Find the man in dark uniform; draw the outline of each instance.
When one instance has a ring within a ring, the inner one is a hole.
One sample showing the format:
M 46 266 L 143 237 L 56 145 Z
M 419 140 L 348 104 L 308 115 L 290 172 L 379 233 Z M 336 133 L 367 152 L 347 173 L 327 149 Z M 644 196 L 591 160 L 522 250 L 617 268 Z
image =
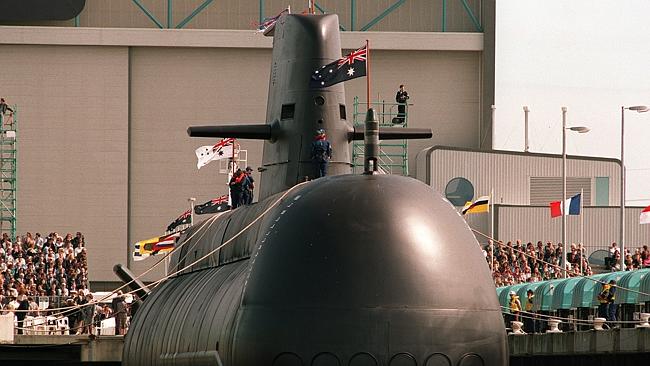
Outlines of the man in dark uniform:
M 27 295 L 22 294 L 18 296 L 19 305 L 17 309 L 16 315 L 18 326 L 18 334 L 23 334 L 24 320 L 26 318 L 28 310 L 29 310 L 29 303 L 27 299 Z
M 244 185 L 243 200 L 243 204 L 247 205 L 252 204 L 253 198 L 254 183 L 254 179 L 252 176 L 252 171 L 253 171 L 252 167 L 248 166 L 247 168 L 246 166 L 245 173 L 246 177 L 245 178 L 246 182 Z
M 318 174 L 317 178 L 323 177 L 327 175 L 327 166 L 332 156 L 332 150 L 330 142 L 327 140 L 324 129 L 318 129 L 315 139 L 312 143 L 312 161 L 314 161 L 317 166 L 318 170 Z
M 237 171 L 233 175 L 229 183 L 231 200 L 232 206 L 233 209 L 238 207 L 244 204 L 243 200 L 244 182 L 245 184 L 246 175 L 241 169 L 237 169 Z
M 397 118 L 393 119 L 394 123 L 404 123 L 406 118 L 406 104 L 408 99 L 410 98 L 407 92 L 404 88 L 404 85 L 402 84 L 397 92 L 396 97 L 396 101 L 398 104 L 398 113 Z

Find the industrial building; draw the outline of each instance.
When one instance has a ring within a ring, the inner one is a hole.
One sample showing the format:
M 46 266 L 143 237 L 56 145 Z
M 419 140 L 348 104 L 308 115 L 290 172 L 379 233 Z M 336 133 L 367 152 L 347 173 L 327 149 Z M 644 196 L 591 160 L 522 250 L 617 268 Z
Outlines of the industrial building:
M 147 270 L 155 261 L 132 262 L 130 258 L 133 242 L 162 234 L 166 226 L 189 207 L 188 198 L 195 197 L 198 204 L 227 193 L 226 176 L 215 162 L 197 171 L 194 151 L 198 146 L 212 144 L 213 139 L 188 139 L 186 129 L 191 125 L 264 123 L 270 69 L 272 40 L 255 31 L 253 25 L 289 6 L 294 13 L 304 10 L 307 1 L 115 0 L 87 0 L 81 13 L 70 20 L 0 21 L 0 95 L 17 108 L 14 146 L 13 196 L 4 198 L 14 204 L 2 214 L 4 232 L 14 225 L 16 232 L 83 232 L 88 246 L 90 279 L 98 290 L 116 280 L 111 267 L 116 263 L 127 263 L 136 274 Z M 400 174 L 415 176 L 443 191 L 451 178 L 464 177 L 472 182 L 476 195 L 488 194 L 488 188 L 495 188 L 497 238 L 509 239 L 524 236 L 557 241 L 558 221 L 540 225 L 547 209 L 530 184 L 545 184 L 530 177 L 555 179 L 548 187 L 557 187 L 558 157 L 489 152 L 493 148 L 491 107 L 494 103 L 495 0 L 408 0 L 386 1 L 356 0 L 317 0 L 317 13 L 337 13 L 340 18 L 343 53 L 359 47 L 369 40 L 371 51 L 372 102 L 391 104 L 398 86 L 404 83 L 411 97 L 407 125 L 433 129 L 433 138 L 405 144 Z M 616 207 L 618 202 L 617 163 L 613 160 L 570 157 L 570 186 L 589 188 L 590 203 L 586 208 L 585 224 L 599 229 L 612 223 L 610 234 L 585 233 L 585 242 L 605 243 L 616 237 Z M 469 174 L 467 162 L 485 159 L 506 169 L 498 159 L 515 159 L 523 166 L 531 165 L 527 158 L 540 160 L 512 193 L 484 177 L 497 172 L 475 164 L 476 175 Z M 344 84 L 350 123 L 366 108 L 365 82 L 357 80 Z M 241 148 L 248 151 L 246 164 L 257 168 L 261 163 L 261 142 L 241 140 Z M 628 232 L 629 242 L 647 241 L 648 234 Z M 454 146 L 434 149 L 422 162 L 417 153 L 432 146 Z M 468 222 L 487 231 L 485 219 L 474 216 Z M 161 278 L 161 268 L 144 276 L 145 281 Z M 575 240 L 574 223 L 570 220 L 570 240 Z M 513 216 L 528 221 L 510 225 Z M 596 223 L 605 211 L 606 225 Z M 633 224 L 634 210 L 627 210 Z M 526 225 L 528 232 L 515 231 Z
M 465 215 L 469 226 L 488 235 L 493 230 L 495 239 L 507 241 L 521 240 L 525 243 L 543 241 L 562 242 L 561 230 L 562 218 L 551 218 L 549 205 L 551 201 L 562 201 L 562 155 L 510 151 L 486 150 L 439 146 L 434 146 L 421 151 L 417 158 L 417 178 L 431 185 L 446 196 L 450 202 L 459 208 L 480 196 L 493 195 L 494 213 L 494 229 L 491 228 L 491 214 Z M 615 159 L 578 156 L 567 156 L 567 198 L 582 192 L 583 215 L 569 215 L 567 222 L 567 238 L 569 243 L 584 243 L 588 255 L 594 250 L 606 248 L 613 242 L 620 242 L 620 161 Z M 650 232 L 638 223 L 642 207 L 628 207 L 626 211 L 626 246 L 637 247 L 650 243 Z M 477 236 L 479 242 L 486 243 L 485 237 Z

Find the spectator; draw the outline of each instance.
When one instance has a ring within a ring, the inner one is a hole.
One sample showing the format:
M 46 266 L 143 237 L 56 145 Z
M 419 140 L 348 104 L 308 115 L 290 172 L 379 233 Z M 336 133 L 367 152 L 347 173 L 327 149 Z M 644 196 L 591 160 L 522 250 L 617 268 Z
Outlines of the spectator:
M 126 322 L 127 314 L 127 310 L 126 303 L 124 299 L 122 291 L 118 291 L 116 297 L 112 301 L 113 313 L 115 316 L 115 335 L 124 335 L 125 333 Z
M 4 300 L 0 305 L 4 305 L 5 310 L 9 307 L 7 303 L 11 298 L 16 298 L 19 294 L 26 295 L 28 315 L 34 316 L 43 314 L 39 308 L 37 297 L 46 296 L 61 296 L 66 297 L 73 294 L 72 290 L 87 287 L 87 268 L 86 251 L 82 234 L 78 233 L 79 239 L 73 244 L 74 239 L 70 233 L 65 239 L 54 232 L 45 237 L 38 233 L 34 236 L 29 232 L 22 236 L 17 236 L 14 241 L 4 232 L 0 241 L 0 298 Z M 14 300 L 10 306 L 13 311 L 20 305 Z M 70 322 L 72 326 L 75 315 Z M 56 246 L 60 241 L 61 247 Z
M 18 299 L 19 303 L 17 307 L 16 308 L 17 312 L 16 316 L 18 325 L 18 334 L 23 334 L 24 320 L 25 319 L 27 315 L 27 311 L 29 310 L 29 303 L 26 296 L 24 295 L 19 295 Z

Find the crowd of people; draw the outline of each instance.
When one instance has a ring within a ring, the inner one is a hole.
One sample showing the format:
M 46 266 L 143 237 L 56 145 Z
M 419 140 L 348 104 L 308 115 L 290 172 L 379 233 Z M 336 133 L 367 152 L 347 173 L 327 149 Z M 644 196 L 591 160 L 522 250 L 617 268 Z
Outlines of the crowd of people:
M 81 232 L 77 232 L 75 237 L 69 233 L 64 237 L 54 232 L 45 237 L 38 233 L 34 235 L 29 232 L 22 236 L 18 236 L 14 241 L 4 232 L 0 245 L 0 304 L 5 309 L 13 301 L 17 301 L 19 294 L 28 297 L 53 296 L 71 297 L 76 294 L 85 292 L 88 286 L 88 276 L 87 255 L 84 238 Z
M 650 252 L 647 245 L 643 245 L 642 247 L 636 248 L 633 253 L 629 248 L 625 248 L 625 255 L 624 266 L 626 271 L 639 269 L 642 268 L 650 268 Z M 607 270 L 616 271 L 622 270 L 621 269 L 620 257 L 621 259 L 620 249 L 617 245 L 617 243 L 612 243 L 609 249 L 609 257 L 605 258 L 605 265 Z
M 531 241 L 524 245 L 518 240 L 514 242 L 510 241 L 504 244 L 492 243 L 485 245 L 483 250 L 488 266 L 492 267 L 493 279 L 497 287 L 513 285 L 519 283 L 532 282 L 563 278 L 562 264 L 563 248 L 560 242 L 556 244 L 550 241 L 545 244 L 540 240 L 534 245 Z M 566 269 L 569 277 L 584 275 L 588 276 L 594 274 L 583 245 L 572 243 L 566 257 Z M 626 248 L 625 270 L 631 270 L 650 267 L 650 252 L 646 244 L 633 250 Z M 609 255 L 605 260 L 605 269 L 613 271 L 620 271 L 620 250 L 614 242 L 609 249 Z
M 252 176 L 252 167 L 248 166 L 245 170 L 237 169 L 233 175 L 229 182 L 230 195 L 232 204 L 232 208 L 236 208 L 240 206 L 252 204 L 254 187 L 254 180 Z
M 489 266 L 495 266 L 492 270 L 494 281 L 497 287 L 506 286 L 527 282 L 534 282 L 559 278 L 563 278 L 562 263 L 563 248 L 561 244 L 556 244 L 550 241 L 545 244 L 540 240 L 535 244 L 529 242 L 525 245 L 518 239 L 515 243 L 508 241 L 505 245 L 493 244 L 487 244 L 484 248 L 484 254 Z M 584 245 L 571 244 L 570 250 L 567 254 L 567 264 L 566 268 L 570 277 L 582 275 L 592 275 L 593 271 L 586 258 Z M 494 253 L 491 252 L 494 247 Z

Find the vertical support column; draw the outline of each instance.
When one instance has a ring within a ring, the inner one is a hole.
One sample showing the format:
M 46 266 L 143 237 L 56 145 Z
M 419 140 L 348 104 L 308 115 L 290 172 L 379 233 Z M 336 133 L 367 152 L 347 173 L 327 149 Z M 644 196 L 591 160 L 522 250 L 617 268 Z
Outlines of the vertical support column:
M 567 278 L 566 264 L 567 252 L 566 254 L 567 242 L 567 235 L 566 231 L 567 219 L 567 214 L 565 205 L 566 197 L 566 170 L 566 118 L 567 108 L 562 106 L 562 193 L 561 207 L 562 215 L 562 247 L 563 249 L 562 254 L 561 263 L 563 274 L 563 278 Z
M 524 106 L 523 108 L 525 117 L 525 141 L 524 152 L 529 152 L 529 122 L 528 118 L 529 114 L 529 110 L 528 106 Z
M 265 17 L 264 18 L 265 8 L 264 10 L 265 4 L 265 0 L 259 0 L 259 23 L 261 24 L 263 21 Z
M 173 27 L 173 0 L 168 0 L 167 3 L 167 27 L 168 29 L 172 29 Z
M 624 149 L 624 116 L 625 108 L 623 105 L 621 108 L 621 155 L 620 159 L 621 163 L 620 190 L 621 193 L 620 198 L 620 245 L 620 261 L 621 271 L 625 270 L 624 262 L 625 258 L 625 196 L 626 174 L 625 170 Z
M 442 26 L 441 28 L 442 32 L 446 32 L 446 20 L 447 4 L 447 0 L 442 0 Z
M 351 31 L 355 31 L 356 25 L 356 0 L 351 0 L 350 7 L 351 7 L 350 12 L 350 29 Z

